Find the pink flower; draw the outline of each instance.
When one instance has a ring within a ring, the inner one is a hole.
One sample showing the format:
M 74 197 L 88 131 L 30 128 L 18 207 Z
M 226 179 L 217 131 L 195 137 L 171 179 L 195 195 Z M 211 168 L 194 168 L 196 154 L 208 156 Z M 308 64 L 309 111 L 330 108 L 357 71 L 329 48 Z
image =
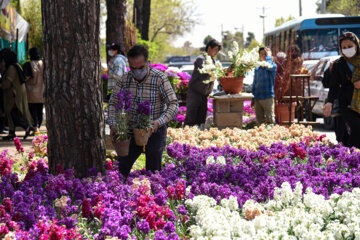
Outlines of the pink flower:
M 83 200 L 82 203 L 82 216 L 85 218 L 92 218 L 93 214 L 92 216 L 91 205 L 89 199 L 87 199 L 87 198 Z

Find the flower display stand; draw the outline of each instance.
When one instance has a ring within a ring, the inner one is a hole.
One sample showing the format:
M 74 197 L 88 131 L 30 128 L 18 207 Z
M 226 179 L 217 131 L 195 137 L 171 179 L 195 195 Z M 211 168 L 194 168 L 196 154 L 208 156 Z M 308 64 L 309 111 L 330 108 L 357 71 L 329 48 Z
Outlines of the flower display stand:
M 306 74 L 294 74 L 290 76 L 290 96 L 282 96 L 282 101 L 286 103 L 288 106 L 289 117 L 289 121 L 281 122 L 286 125 L 292 125 L 293 121 L 291 114 L 291 109 L 294 102 L 296 103 L 297 121 L 298 124 L 309 125 L 317 125 L 321 124 L 315 121 L 312 121 L 312 109 L 314 108 L 315 104 L 319 98 L 318 96 L 312 96 L 310 89 L 310 75 Z M 311 121 L 304 121 L 304 116 L 308 115 Z
M 242 93 L 240 94 L 230 94 L 219 96 L 211 96 L 211 99 L 213 99 L 214 117 L 214 123 L 215 127 L 219 128 L 223 128 L 232 127 L 242 128 L 242 122 L 244 106 L 244 101 L 252 100 L 254 95 L 247 93 Z

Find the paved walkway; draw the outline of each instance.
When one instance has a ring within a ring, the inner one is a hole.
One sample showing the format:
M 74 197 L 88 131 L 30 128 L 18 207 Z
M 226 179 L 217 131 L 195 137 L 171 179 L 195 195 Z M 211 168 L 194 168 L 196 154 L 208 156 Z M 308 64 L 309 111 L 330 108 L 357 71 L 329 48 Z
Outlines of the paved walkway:
M 33 136 L 29 136 L 25 141 L 23 138 L 25 134 L 25 131 L 21 128 L 17 128 L 16 130 L 16 134 L 19 138 L 25 151 L 26 152 L 30 152 L 28 151 L 32 150 L 32 141 L 34 137 Z M 14 154 L 16 151 L 15 145 L 14 145 L 13 141 L 6 141 L 2 140 L 2 137 L 7 136 L 7 134 L 0 134 L 0 152 L 6 149 L 9 149 L 10 154 Z M 47 127 L 43 126 L 40 128 L 40 132 L 42 133 L 46 133 L 46 128 Z

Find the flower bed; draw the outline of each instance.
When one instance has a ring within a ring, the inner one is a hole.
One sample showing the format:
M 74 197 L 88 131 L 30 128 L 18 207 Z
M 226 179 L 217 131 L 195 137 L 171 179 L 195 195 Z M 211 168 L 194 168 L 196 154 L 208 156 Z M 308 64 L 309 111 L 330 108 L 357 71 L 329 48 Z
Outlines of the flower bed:
M 168 129 L 168 138 L 173 142 L 192 145 L 190 146 L 209 147 L 223 147 L 227 145 L 237 148 L 243 148 L 257 150 L 261 144 L 269 146 L 273 143 L 281 141 L 286 145 L 296 142 L 305 141 L 309 141 L 313 142 L 318 140 L 321 136 L 322 141 L 328 141 L 317 133 L 313 132 L 311 126 L 305 127 L 302 125 L 296 125 L 294 124 L 288 128 L 277 125 L 271 127 L 263 125 L 249 130 L 245 130 L 236 128 L 232 129 L 226 129 L 220 130 L 216 128 L 210 128 L 212 129 L 202 131 L 195 127 L 190 128 L 186 127 L 183 129 Z
M 91 170 L 88 178 L 80 179 L 75 178 L 72 171 L 58 168 L 58 175 L 48 174 L 46 161 L 39 152 L 31 158 L 21 151 L 21 142 L 16 140 L 20 158 L 11 156 L 4 152 L 0 156 L 1 175 L 0 190 L 0 238 L 16 236 L 17 239 L 104 239 L 108 237 L 115 239 L 209 239 L 217 237 L 222 238 L 260 239 L 267 234 L 272 238 L 310 238 L 314 236 L 325 239 L 340 239 L 343 235 L 351 239 L 358 237 L 358 228 L 360 189 L 360 153 L 356 148 L 351 149 L 340 146 L 329 146 L 322 138 L 312 139 L 308 136 L 304 142 L 300 141 L 285 144 L 281 142 L 258 146 L 255 150 L 227 146 L 221 147 L 202 148 L 178 143 L 170 144 L 167 148 L 168 160 L 161 171 L 155 173 L 139 170 L 132 172 L 124 185 L 116 167 L 116 162 L 106 161 L 107 172 L 105 176 L 91 174 Z M 15 167 L 19 158 L 28 160 L 22 163 L 26 169 L 24 178 L 20 180 Z M 294 139 L 309 129 L 300 127 L 293 127 Z M 38 137 L 34 146 L 43 145 L 42 150 L 46 150 L 46 137 Z

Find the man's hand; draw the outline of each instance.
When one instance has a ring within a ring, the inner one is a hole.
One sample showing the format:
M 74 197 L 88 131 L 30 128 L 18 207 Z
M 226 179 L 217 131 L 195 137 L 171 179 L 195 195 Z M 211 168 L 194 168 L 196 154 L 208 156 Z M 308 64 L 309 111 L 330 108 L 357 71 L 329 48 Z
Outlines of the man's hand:
M 272 54 L 271 49 L 269 48 L 265 48 L 265 50 L 267 54 L 267 56 L 270 56 L 271 58 Z
M 158 128 L 159 130 L 160 124 L 158 120 L 156 120 L 152 122 L 152 127 L 153 125 L 152 129 L 152 133 L 153 133 L 157 132 Z
M 333 104 L 329 102 L 327 103 L 326 103 L 323 109 L 324 115 L 325 117 L 329 117 L 331 115 L 332 107 Z
M 110 126 L 110 134 L 111 138 L 115 137 L 116 135 L 116 129 L 115 125 L 111 125 L 113 126 Z
M 354 87 L 357 89 L 360 89 L 360 81 L 358 81 L 354 83 Z

